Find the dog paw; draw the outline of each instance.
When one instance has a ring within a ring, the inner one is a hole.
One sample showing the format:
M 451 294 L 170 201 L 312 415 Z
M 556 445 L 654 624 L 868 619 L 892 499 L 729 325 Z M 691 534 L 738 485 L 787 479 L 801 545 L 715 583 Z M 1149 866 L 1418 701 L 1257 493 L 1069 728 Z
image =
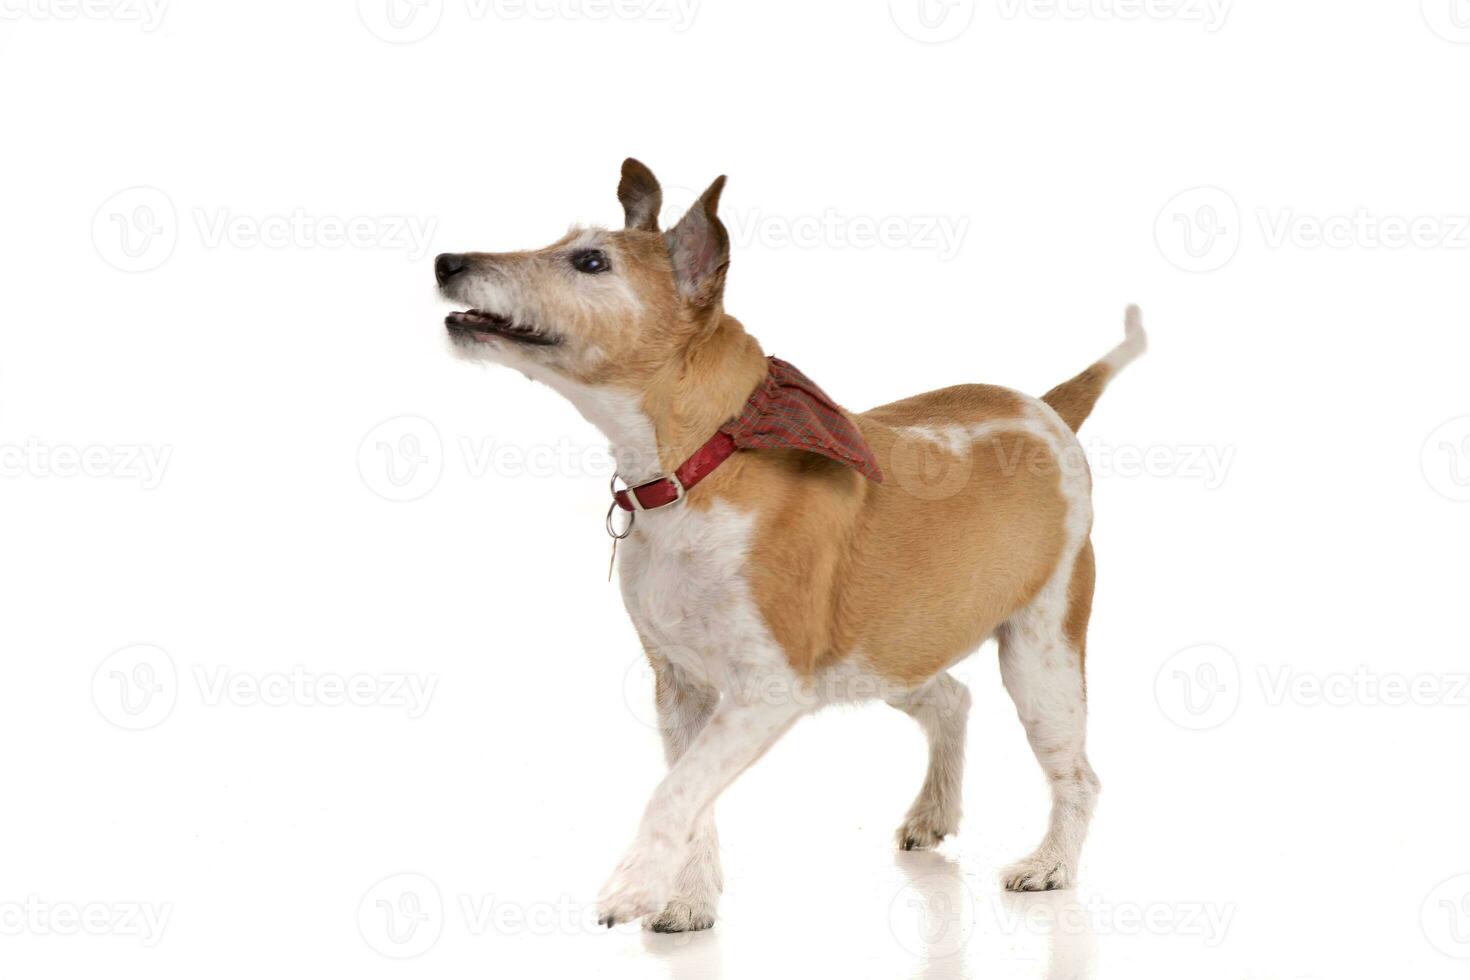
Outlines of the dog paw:
M 898 847 L 905 851 L 933 849 L 946 837 L 957 832 L 958 819 L 949 818 L 935 811 L 926 809 L 916 812 L 911 812 L 897 831 L 895 837 Z
M 1052 853 L 1039 852 L 1011 865 L 1002 872 L 1002 880 L 1007 891 L 1023 892 L 1046 891 L 1068 889 L 1074 886 L 1074 876 L 1070 863 L 1060 856 Z
M 654 932 L 663 933 L 674 933 L 700 931 L 711 928 L 715 920 L 715 907 L 713 903 L 692 899 L 675 898 L 668 902 L 658 914 L 645 920 L 644 927 Z
M 618 924 L 634 921 L 660 912 L 665 907 L 670 889 L 667 875 L 661 874 L 653 861 L 643 858 L 637 851 L 623 860 L 600 893 L 597 904 L 598 923 L 611 928 Z

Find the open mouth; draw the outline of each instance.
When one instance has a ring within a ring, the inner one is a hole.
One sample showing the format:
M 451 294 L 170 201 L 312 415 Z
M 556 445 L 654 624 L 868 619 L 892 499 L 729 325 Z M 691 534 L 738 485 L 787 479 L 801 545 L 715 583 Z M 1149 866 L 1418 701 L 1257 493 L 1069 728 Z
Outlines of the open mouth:
M 560 343 L 557 338 L 532 326 L 516 323 L 511 318 L 476 309 L 466 311 L 449 313 L 444 323 L 450 332 L 459 337 L 467 337 L 476 341 L 484 341 L 499 338 L 534 346 L 552 346 Z

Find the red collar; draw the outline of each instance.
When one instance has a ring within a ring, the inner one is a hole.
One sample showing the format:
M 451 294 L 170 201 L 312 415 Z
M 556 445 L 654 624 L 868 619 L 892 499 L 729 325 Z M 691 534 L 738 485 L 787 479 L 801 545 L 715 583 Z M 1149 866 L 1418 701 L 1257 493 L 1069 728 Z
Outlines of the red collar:
M 669 476 L 663 476 L 627 489 L 614 491 L 613 496 L 617 506 L 627 511 L 655 509 L 675 502 L 736 451 L 735 439 L 722 429 L 715 434 Z
M 671 474 L 613 493 L 615 505 L 628 512 L 658 508 L 676 502 L 738 449 L 781 448 L 816 453 L 850 467 L 878 483 L 883 477 L 870 448 L 843 411 L 816 385 L 792 365 L 773 357 L 768 358 L 768 375 L 750 396 L 741 414 L 720 428 L 715 434 Z

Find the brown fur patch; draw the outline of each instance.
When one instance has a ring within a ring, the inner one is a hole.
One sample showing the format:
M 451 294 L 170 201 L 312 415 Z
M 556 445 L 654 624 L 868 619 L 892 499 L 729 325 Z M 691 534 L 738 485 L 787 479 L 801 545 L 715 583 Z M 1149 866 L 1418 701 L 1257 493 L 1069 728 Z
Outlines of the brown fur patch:
M 804 675 L 859 651 L 876 672 L 899 683 L 917 684 L 979 646 L 999 625 L 1036 595 L 1054 571 L 1065 543 L 1066 502 L 1061 493 L 1059 467 L 1043 439 L 1021 427 L 1029 401 L 1018 393 L 994 386 L 964 385 L 913 397 L 853 417 L 883 468 L 885 481 L 878 485 L 825 458 L 797 451 L 738 452 L 703 483 L 687 505 L 705 508 L 718 499 L 759 515 L 747 572 L 755 602 L 795 670 Z M 665 462 L 676 462 L 724 418 L 701 427 L 671 422 L 675 402 L 652 399 L 645 406 L 662 409 L 658 441 L 685 444 Z M 980 436 L 950 444 L 946 427 Z M 740 401 L 729 400 L 727 412 L 738 409 Z M 707 377 L 707 385 L 718 386 L 722 379 Z
M 1092 544 L 1089 538 L 1076 558 L 1068 588 L 1068 608 L 1063 627 L 1069 644 L 1077 652 L 1080 660 L 1085 664 L 1087 629 L 1090 617 L 1095 581 L 1095 558 Z
M 1081 373 L 1047 392 L 1041 399 L 1056 411 L 1073 431 L 1077 431 L 1090 414 L 1113 372 L 1111 367 L 1101 361 L 1092 365 Z

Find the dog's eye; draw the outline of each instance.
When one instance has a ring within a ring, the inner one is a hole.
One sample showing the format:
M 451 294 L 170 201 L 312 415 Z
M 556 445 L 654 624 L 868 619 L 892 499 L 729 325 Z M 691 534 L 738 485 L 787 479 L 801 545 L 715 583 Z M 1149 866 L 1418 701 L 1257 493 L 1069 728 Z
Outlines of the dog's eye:
M 608 271 L 611 267 L 607 256 L 602 250 L 590 249 L 574 253 L 571 258 L 572 265 L 580 272 L 590 274 L 596 274 Z

